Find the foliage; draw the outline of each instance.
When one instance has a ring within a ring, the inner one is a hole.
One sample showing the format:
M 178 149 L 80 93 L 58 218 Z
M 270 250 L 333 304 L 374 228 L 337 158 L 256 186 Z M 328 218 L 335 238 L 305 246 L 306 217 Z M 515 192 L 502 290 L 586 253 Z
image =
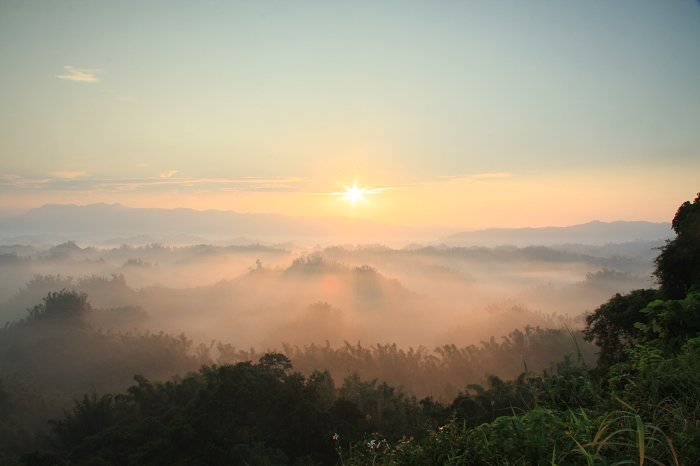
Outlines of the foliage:
M 515 381 L 490 380 L 487 388 L 475 387 L 456 398 L 451 407 L 456 418 L 420 439 L 409 438 L 393 443 L 381 436 L 358 443 L 341 459 L 344 464 L 436 464 L 493 465 L 575 464 L 596 465 L 621 464 L 654 464 L 691 465 L 700 464 L 700 310 L 700 268 L 700 193 L 694 203 L 685 202 L 679 209 L 673 221 L 673 227 L 678 236 L 664 247 L 656 261 L 656 274 L 662 290 L 636 290 L 625 295 L 617 294 L 587 317 L 586 338 L 600 344 L 601 354 L 595 376 L 584 368 L 567 368 L 558 374 L 530 377 L 526 374 Z
M 504 465 L 545 465 L 681 464 L 673 444 L 664 433 L 652 424 L 644 422 L 639 415 L 628 411 L 616 411 L 596 416 L 581 410 L 558 411 L 538 406 L 519 416 L 502 416 L 491 422 L 472 428 L 454 419 L 419 440 L 411 438 L 401 440 L 393 444 L 377 436 L 355 445 L 343 463 L 347 465 L 420 465 L 431 464 L 477 466 Z
M 600 348 L 600 356 L 599 363 L 603 368 L 625 359 L 625 352 L 643 333 L 634 323 L 646 321 L 647 316 L 643 311 L 650 302 L 658 297 L 658 291 L 649 289 L 633 290 L 626 295 L 616 294 L 607 302 L 599 307 L 591 314 L 586 317 L 586 327 L 584 331 L 585 339 L 589 341 L 594 341 Z
M 563 356 L 573 355 L 580 350 L 584 361 L 589 364 L 595 364 L 595 346 L 584 342 L 580 332 L 574 332 L 573 337 L 566 329 L 546 329 L 529 326 L 521 330 L 517 328 L 498 341 L 494 338 L 487 341 L 462 347 L 452 344 L 439 346 L 432 351 L 424 347 L 403 349 L 394 344 L 379 344 L 368 346 L 346 342 L 343 346 L 319 345 L 313 344 L 303 347 L 284 345 L 282 351 L 302 374 L 308 375 L 317 369 L 328 369 L 335 380 L 342 380 L 350 374 L 357 373 L 362 379 L 383 381 L 390 385 L 402 387 L 418 397 L 432 396 L 447 403 L 456 396 L 461 388 L 471 384 L 486 384 L 488 373 L 502 378 L 515 378 L 526 368 L 535 373 L 553 369 Z M 232 363 L 257 359 L 262 355 L 253 350 L 239 350 L 229 344 L 218 343 L 218 363 Z
M 306 378 L 293 371 L 284 354 L 265 354 L 258 364 L 244 362 L 233 365 L 205 366 L 183 378 L 164 383 L 154 383 L 141 376 L 136 377 L 137 384 L 130 387 L 125 395 L 86 395 L 60 420 L 52 424 L 53 449 L 43 453 L 46 457 L 76 465 L 89 464 L 333 464 L 336 453 L 332 438 L 339 430 L 344 440 L 354 442 L 375 428 L 385 425 L 402 426 L 405 420 L 420 413 L 418 405 L 394 389 L 349 378 L 340 390 L 334 390 L 327 373 L 318 373 Z M 33 454 L 25 457 L 27 465 L 38 459 Z
M 629 352 L 629 361 L 611 367 L 608 381 L 610 393 L 615 397 L 636 408 L 636 412 L 653 421 L 654 425 L 666 432 L 683 456 L 687 457 L 685 464 L 691 464 L 690 458 L 700 458 L 700 336 L 686 341 L 676 354 L 665 355 L 661 348 L 651 344 L 634 346 Z
M 40 445 L 47 420 L 61 416 L 61 409 L 69 405 L 74 397 L 86 392 L 122 391 L 127 388 L 135 372 L 161 378 L 195 369 L 203 362 L 198 356 L 192 342 L 183 335 L 174 336 L 162 333 L 120 333 L 106 332 L 92 327 L 88 324 L 94 313 L 85 294 L 70 290 L 49 293 L 42 303 L 29 309 L 26 319 L 0 328 L 0 437 L 0 464 L 6 464 L 1 455 L 15 455 Z
M 43 299 L 43 303 L 35 306 L 27 310 L 28 314 L 27 320 L 62 319 L 66 319 L 81 320 L 91 309 L 91 305 L 88 300 L 87 294 L 83 292 L 79 292 L 63 289 L 61 291 L 55 292 L 49 292 L 47 296 Z
M 643 332 L 646 340 L 656 340 L 658 345 L 668 353 L 677 353 L 687 340 L 700 335 L 700 290 L 689 293 L 686 297 L 676 300 L 655 300 L 648 304 L 642 312 L 646 317 L 644 322 L 639 322 L 635 325 Z
M 693 202 L 686 201 L 679 207 L 672 221 L 672 228 L 677 234 L 676 238 L 666 243 L 655 261 L 656 267 L 655 273 L 665 297 L 673 299 L 679 299 L 686 295 L 693 285 L 700 285 L 700 192 Z

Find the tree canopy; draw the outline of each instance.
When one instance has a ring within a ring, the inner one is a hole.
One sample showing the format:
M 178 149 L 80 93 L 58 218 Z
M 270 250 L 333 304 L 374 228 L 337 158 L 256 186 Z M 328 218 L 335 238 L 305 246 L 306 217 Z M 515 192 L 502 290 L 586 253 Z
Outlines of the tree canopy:
M 700 285 L 700 192 L 693 202 L 686 201 L 679 207 L 672 221 L 672 227 L 678 236 L 662 247 L 660 253 L 655 261 L 656 268 L 654 273 L 658 280 L 663 295 L 668 298 L 677 299 L 684 297 L 692 287 Z
M 63 289 L 62 290 L 49 292 L 47 296 L 43 299 L 43 303 L 34 306 L 27 310 L 29 320 L 44 320 L 55 319 L 78 320 L 83 318 L 85 314 L 92 309 L 86 293 Z

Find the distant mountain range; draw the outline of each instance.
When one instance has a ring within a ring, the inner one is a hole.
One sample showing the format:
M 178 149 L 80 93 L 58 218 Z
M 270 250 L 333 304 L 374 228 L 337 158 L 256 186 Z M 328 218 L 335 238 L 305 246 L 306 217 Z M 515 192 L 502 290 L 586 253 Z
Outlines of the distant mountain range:
M 638 241 L 663 241 L 675 236 L 670 223 L 655 223 L 643 221 L 618 221 L 610 222 L 592 221 L 587 223 L 563 227 L 520 228 L 511 229 L 507 228 L 496 228 L 467 232 L 461 232 L 442 238 L 445 244 L 456 246 L 485 246 L 508 245 L 518 246 L 539 245 L 574 244 L 587 244 L 598 245 Z
M 421 238 L 424 242 L 443 243 L 452 246 L 469 246 L 583 244 L 597 245 L 635 241 L 661 241 L 674 236 L 669 223 L 633 222 L 618 221 L 609 223 L 597 221 L 565 227 L 525 228 L 499 228 L 457 233 L 438 240 L 422 231 L 345 217 L 294 217 L 276 214 L 246 213 L 227 211 L 184 209 L 133 208 L 115 204 L 68 205 L 48 204 L 17 216 L 0 218 L 0 240 L 22 243 L 51 242 L 70 240 L 111 244 L 155 242 L 170 244 L 186 244 L 223 241 L 240 243 L 244 237 L 249 243 L 256 242 L 312 241 L 340 243 L 349 242 L 367 243 L 394 240 L 411 240 Z
M 17 216 L 0 218 L 0 235 L 4 238 L 67 239 L 109 242 L 132 238 L 142 241 L 147 238 L 166 238 L 176 242 L 202 242 L 216 240 L 233 240 L 247 237 L 260 241 L 317 240 L 336 238 L 348 241 L 361 238 L 400 236 L 407 234 L 407 229 L 349 217 L 293 217 L 276 214 L 254 213 L 243 213 L 213 210 L 201 211 L 183 208 L 171 209 L 147 208 L 133 208 L 120 205 L 99 203 L 81 206 L 69 204 L 65 205 L 48 204 Z

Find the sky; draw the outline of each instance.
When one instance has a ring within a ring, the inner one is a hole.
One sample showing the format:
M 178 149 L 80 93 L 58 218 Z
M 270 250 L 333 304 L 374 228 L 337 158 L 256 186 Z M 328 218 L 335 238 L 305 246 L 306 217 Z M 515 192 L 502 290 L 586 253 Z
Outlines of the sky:
M 369 1 L 52 1 L 0 0 L 0 214 L 14 214 L 48 203 L 118 203 L 134 207 L 190 208 L 279 213 L 294 216 L 348 216 L 399 225 L 469 228 L 568 225 L 596 219 L 670 221 L 679 204 L 700 192 L 700 8 L 698 1 Z M 356 185 L 361 199 L 351 199 L 343 193 Z

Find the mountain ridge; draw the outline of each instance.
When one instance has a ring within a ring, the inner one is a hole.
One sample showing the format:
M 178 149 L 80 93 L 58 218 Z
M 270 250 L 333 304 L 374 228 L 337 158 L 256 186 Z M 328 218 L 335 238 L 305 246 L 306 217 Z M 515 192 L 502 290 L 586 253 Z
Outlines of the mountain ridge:
M 111 237 L 140 235 L 145 234 L 168 236 L 175 234 L 198 236 L 208 239 L 250 237 L 268 240 L 287 240 L 291 237 L 308 239 L 334 237 L 346 237 L 379 235 L 383 236 L 392 235 L 401 236 L 410 234 L 410 230 L 404 227 L 384 224 L 367 220 L 348 217 L 295 217 L 273 213 L 243 213 L 231 210 L 209 210 L 201 211 L 189 208 L 146 208 L 128 207 L 121 204 L 94 203 L 85 205 L 67 204 L 47 204 L 18 215 L 0 218 L 0 231 L 4 236 L 36 234 L 54 235 Z
M 530 227 L 514 228 L 492 228 L 459 232 L 441 238 L 448 245 L 512 245 L 517 246 L 530 245 L 575 244 L 599 244 L 642 241 L 651 241 L 671 239 L 674 235 L 669 222 L 627 221 L 620 220 L 608 222 L 594 220 L 589 222 L 567 226 Z
M 674 237 L 669 222 L 627 221 L 602 222 L 598 220 L 567 226 L 508 228 L 492 228 L 459 232 L 440 237 L 432 234 L 428 240 L 427 230 L 385 224 L 368 220 L 341 216 L 325 217 L 296 217 L 273 213 L 245 213 L 232 210 L 218 210 L 212 209 L 201 211 L 189 208 L 144 208 L 130 207 L 119 204 L 94 203 L 85 205 L 69 204 L 47 204 L 18 215 L 0 218 L 0 236 L 7 238 L 38 236 L 57 238 L 103 240 L 122 237 L 126 238 L 149 234 L 155 238 L 200 238 L 204 241 L 223 240 L 245 237 L 259 241 L 322 240 L 365 242 L 391 238 L 404 239 L 420 236 L 430 243 L 444 243 L 450 246 L 491 246 L 510 245 L 515 246 L 573 244 L 604 244 L 640 241 L 662 241 Z

